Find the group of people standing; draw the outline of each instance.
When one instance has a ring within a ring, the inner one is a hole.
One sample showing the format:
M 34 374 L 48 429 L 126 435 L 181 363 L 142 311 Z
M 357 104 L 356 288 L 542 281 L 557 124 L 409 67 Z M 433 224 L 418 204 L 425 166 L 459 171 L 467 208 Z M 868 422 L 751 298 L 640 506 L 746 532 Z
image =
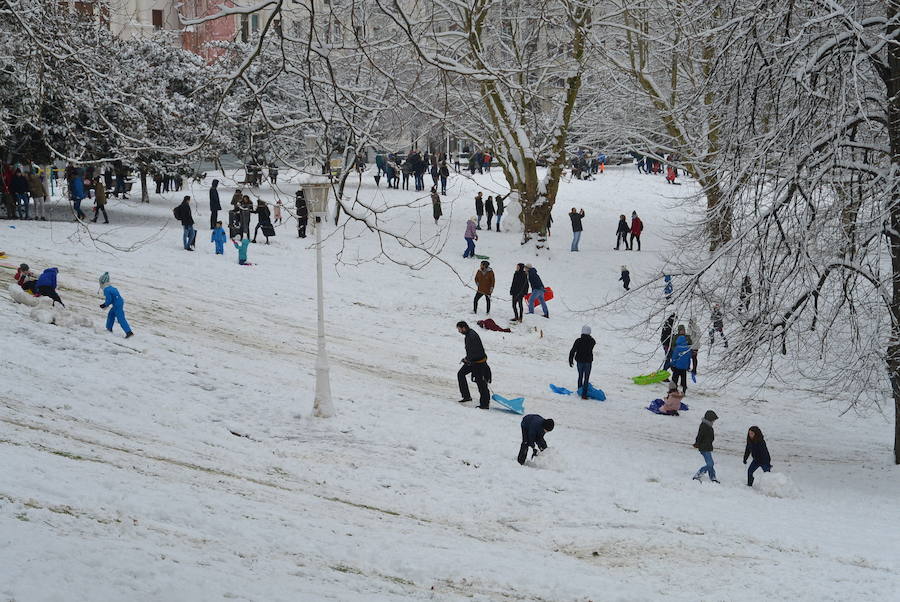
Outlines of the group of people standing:
M 402 175 L 402 186 L 404 190 L 409 190 L 409 179 L 413 178 L 415 191 L 425 191 L 425 173 L 431 174 L 434 190 L 440 185 L 442 196 L 447 194 L 447 184 L 450 173 L 445 153 L 430 153 L 426 150 L 423 156 L 418 150 L 412 150 L 405 158 L 397 154 L 393 153 L 386 155 L 376 155 L 375 162 L 377 170 L 375 177 L 376 187 L 380 182 L 382 175 L 387 179 L 388 188 L 400 189 Z
M 514 315 L 510 321 L 515 322 L 522 322 L 523 318 L 525 297 L 529 296 L 529 306 L 528 313 L 532 314 L 539 303 L 541 307 L 545 318 L 549 318 L 549 311 L 545 301 L 546 288 L 536 269 L 530 264 L 518 263 L 513 274 L 509 293 L 511 297 Z M 479 302 L 483 296 L 486 300 L 486 313 L 490 314 L 491 304 L 491 297 L 496 283 L 495 276 L 489 261 L 483 259 L 475 275 L 476 293 L 473 302 L 473 313 L 477 313 Z
M 620 214 L 616 232 L 616 245 L 613 250 L 620 250 L 620 246 L 623 242 L 626 250 L 634 250 L 635 242 L 637 247 L 637 251 L 641 251 L 641 236 L 643 229 L 643 223 L 634 210 L 631 215 L 631 224 L 629 225 L 625 215 Z

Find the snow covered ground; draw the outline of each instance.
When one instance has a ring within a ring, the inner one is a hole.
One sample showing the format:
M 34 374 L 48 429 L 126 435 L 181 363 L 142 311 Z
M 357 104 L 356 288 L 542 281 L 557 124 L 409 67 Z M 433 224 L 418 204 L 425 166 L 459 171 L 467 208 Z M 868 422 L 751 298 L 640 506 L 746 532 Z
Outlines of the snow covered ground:
M 716 385 L 702 373 L 708 349 L 701 349 L 700 377 L 685 400 L 692 408 L 675 419 L 643 410 L 665 387 L 633 385 L 628 377 L 657 369 L 657 330 L 626 327 L 647 317 L 661 287 L 641 288 L 621 311 L 579 312 L 620 295 L 619 266 L 627 262 L 635 285 L 659 274 L 679 212 L 689 207 L 690 182 L 679 188 L 624 167 L 610 169 L 594 182 L 569 182 L 561 188 L 549 254 L 524 256 L 515 233 L 481 232 L 477 252 L 489 255 L 499 282 L 491 316 L 503 326 L 512 314 L 506 296 L 515 262 L 532 262 L 558 297 L 550 302 L 551 320 L 530 316 L 510 334 L 481 331 L 499 394 L 526 396 L 526 409 L 557 420 L 548 452 L 529 467 L 518 466 L 519 417 L 459 406 L 455 375 L 464 345 L 453 324 L 471 316 L 472 293 L 450 271 L 453 266 L 470 282 L 477 264 L 462 258 L 462 234 L 475 191 L 505 192 L 501 173 L 452 179 L 441 228 L 434 228 L 428 198 L 384 215 L 384 226 L 426 243 L 444 259 L 415 272 L 378 257 L 379 239 L 357 225 L 326 240 L 326 312 L 336 418 L 310 419 L 314 388 L 315 336 L 315 252 L 288 222 L 269 246 L 251 245 L 251 267 L 238 267 L 233 247 L 216 257 L 208 236 L 205 186 L 186 191 L 199 200 L 197 253 L 185 253 L 171 210 L 183 193 L 154 197 L 152 204 L 110 200 L 110 225 L 91 225 L 97 243 L 77 231 L 58 205 L 52 222 L 0 222 L 1 264 L 60 268 L 60 294 L 75 313 L 93 318 L 94 328 L 52 326 L 29 319 L 29 309 L 0 294 L 0 453 L 0 598 L 7 600 L 596 600 L 889 600 L 900 592 L 900 476 L 890 460 L 891 416 L 840 414 L 846 401 L 804 382 L 791 389 L 775 383 Z M 585 323 L 598 341 L 592 380 L 609 398 L 603 403 L 551 394 L 547 384 L 576 387 L 566 354 Z M 106 270 L 122 293 L 135 338 L 105 333 L 96 277 Z M 691 446 L 704 410 L 717 411 L 715 454 L 721 485 L 690 480 L 702 459 Z M 774 470 L 748 489 L 741 459 L 747 427 L 760 425 L 773 455 Z M 612 250 L 617 215 L 637 210 L 647 226 L 642 253 Z M 398 206 L 418 198 L 415 192 L 378 190 L 369 176 L 360 198 Z M 573 204 L 587 212 L 580 254 L 568 253 L 571 231 L 566 214 Z M 395 258 L 414 260 L 422 256 L 384 240 Z M 234 184 L 221 177 L 223 206 L 229 201 Z M 125 246 L 144 241 L 131 253 L 116 252 L 104 243 Z M 289 207 L 296 186 L 281 186 Z M 4 292 L 13 271 L 0 268 Z

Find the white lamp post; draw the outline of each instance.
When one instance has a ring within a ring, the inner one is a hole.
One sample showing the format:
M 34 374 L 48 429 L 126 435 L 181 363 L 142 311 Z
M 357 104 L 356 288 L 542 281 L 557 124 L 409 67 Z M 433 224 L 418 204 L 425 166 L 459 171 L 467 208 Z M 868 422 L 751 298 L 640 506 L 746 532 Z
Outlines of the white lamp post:
M 328 177 L 311 179 L 302 185 L 310 216 L 315 217 L 317 278 L 317 336 L 316 385 L 313 415 L 317 417 L 331 417 L 334 413 L 331 395 L 329 368 L 325 339 L 323 274 L 322 259 L 322 244 L 321 227 L 326 216 L 328 199 L 331 186 Z

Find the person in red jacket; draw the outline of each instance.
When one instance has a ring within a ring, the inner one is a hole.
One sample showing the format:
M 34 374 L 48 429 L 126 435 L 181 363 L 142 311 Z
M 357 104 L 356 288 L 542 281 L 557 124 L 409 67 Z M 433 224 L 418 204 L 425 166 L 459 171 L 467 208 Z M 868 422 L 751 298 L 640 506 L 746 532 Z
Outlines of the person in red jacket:
M 640 251 L 641 249 L 640 237 L 643 229 L 643 223 L 634 210 L 631 217 L 630 238 L 630 247 L 633 251 L 635 240 L 637 241 L 637 250 Z

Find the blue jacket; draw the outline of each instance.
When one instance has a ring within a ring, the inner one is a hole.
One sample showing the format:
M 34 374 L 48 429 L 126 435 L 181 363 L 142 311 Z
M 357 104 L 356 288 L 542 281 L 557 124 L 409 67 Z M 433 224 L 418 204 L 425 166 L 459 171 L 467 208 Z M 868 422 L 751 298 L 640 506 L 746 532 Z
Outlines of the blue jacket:
M 528 279 L 532 289 L 532 291 L 545 288 L 534 266 L 528 270 Z
M 211 236 L 211 242 L 214 242 L 222 244 L 226 242 L 228 238 L 223 228 L 218 226 L 213 232 Z
M 74 199 L 76 200 L 85 198 L 84 182 L 81 176 L 75 176 L 71 181 L 71 191 Z
M 240 244 L 236 241 L 232 241 L 239 254 L 239 260 L 246 261 L 247 259 L 248 248 L 250 243 L 250 238 L 245 238 Z
M 690 368 L 691 364 L 691 347 L 687 337 L 684 335 L 678 335 L 675 342 L 672 352 L 672 365 L 676 368 L 686 370 Z
M 57 278 L 58 268 L 49 268 L 44 270 L 38 279 L 35 285 L 37 287 L 48 286 L 54 289 L 57 287 Z
M 117 309 L 123 308 L 124 300 L 117 289 L 112 286 L 106 286 L 104 289 L 104 306 L 111 306 Z
M 546 449 L 547 445 L 544 439 L 544 418 L 536 414 L 529 414 L 522 419 L 521 423 L 523 442 L 531 446 L 537 445 L 542 450 Z

